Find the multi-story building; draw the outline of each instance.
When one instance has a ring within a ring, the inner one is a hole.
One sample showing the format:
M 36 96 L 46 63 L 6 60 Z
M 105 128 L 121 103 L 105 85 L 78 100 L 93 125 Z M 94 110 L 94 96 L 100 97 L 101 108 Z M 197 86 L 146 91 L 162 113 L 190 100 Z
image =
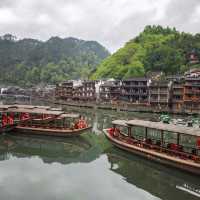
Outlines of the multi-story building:
M 106 80 L 96 81 L 80 81 L 76 84 L 71 81 L 67 81 L 57 85 L 55 91 L 55 98 L 69 101 L 72 100 L 84 101 L 95 102 L 105 102 L 124 101 L 143 106 L 147 104 L 153 108 L 165 111 L 171 110 L 177 112 L 196 112 L 200 113 L 200 71 L 197 67 L 196 69 L 191 69 L 183 76 L 174 76 L 168 77 L 164 80 L 151 80 L 147 78 L 134 78 L 120 81 L 116 80 L 104 81 Z M 50 98 L 50 96 L 54 96 L 54 90 L 52 89 L 52 93 L 49 92 L 49 87 L 47 90 L 43 91 L 42 96 L 45 97 Z
M 73 96 L 73 82 L 71 81 L 67 81 L 60 84 L 57 84 L 56 86 L 55 95 L 56 99 L 68 100 L 72 100 Z
M 96 94 L 95 81 L 84 81 L 83 84 L 84 91 L 83 95 L 86 100 L 95 101 L 96 99 Z
M 185 79 L 182 77 L 178 77 L 178 78 L 173 80 L 171 87 L 171 93 L 172 97 L 171 95 L 172 110 L 175 111 L 182 111 L 184 106 L 183 107 L 184 100 L 183 102 L 184 94 L 184 89 Z
M 148 97 L 149 91 L 148 86 L 149 80 L 146 78 L 132 78 L 134 79 L 123 80 L 122 83 L 121 95 L 121 99 L 129 102 L 138 103 L 148 103 Z
M 152 107 L 156 107 L 160 109 L 167 109 L 171 107 L 171 81 L 166 81 L 162 80 L 164 81 L 153 81 L 150 83 L 149 90 L 149 103 Z
M 73 98 L 74 100 L 91 101 L 95 101 L 96 99 L 96 94 L 95 81 L 83 81 L 81 84 L 81 85 L 74 87 Z
M 74 86 L 73 89 L 73 100 L 77 101 L 82 100 L 82 95 L 83 91 L 82 93 L 83 89 L 83 86 L 81 85 L 76 85 L 78 86 Z
M 200 111 L 200 76 L 196 77 L 194 77 L 190 76 L 192 77 L 187 77 L 185 78 L 184 93 L 184 98 L 183 96 L 185 110 L 189 112 Z
M 100 85 L 99 92 L 99 97 L 100 101 L 107 101 L 107 102 L 111 101 L 115 101 L 120 99 L 121 89 L 121 83 L 122 82 L 114 80 L 116 81 L 106 81 L 104 84 Z

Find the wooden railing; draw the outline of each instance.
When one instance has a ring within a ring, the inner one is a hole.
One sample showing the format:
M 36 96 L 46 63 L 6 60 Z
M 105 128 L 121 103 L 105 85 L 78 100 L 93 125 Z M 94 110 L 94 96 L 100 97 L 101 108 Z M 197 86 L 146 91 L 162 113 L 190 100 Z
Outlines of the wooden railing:
M 154 150 L 156 151 L 165 153 L 171 156 L 175 156 L 180 158 L 183 159 L 188 159 L 198 163 L 200 163 L 199 149 L 193 147 L 194 153 L 192 153 L 184 152 L 184 146 L 183 148 L 180 144 L 178 147 L 179 149 L 176 150 L 169 147 L 164 146 L 164 144 L 162 144 L 159 140 L 160 144 L 159 145 L 157 144 L 149 143 L 139 139 L 129 138 L 131 137 L 125 136 L 124 135 L 120 138 L 124 140 L 129 144 L 136 145 L 136 146 L 148 149 Z M 165 143 L 166 146 L 167 143 Z M 170 144 L 169 142 L 168 144 Z

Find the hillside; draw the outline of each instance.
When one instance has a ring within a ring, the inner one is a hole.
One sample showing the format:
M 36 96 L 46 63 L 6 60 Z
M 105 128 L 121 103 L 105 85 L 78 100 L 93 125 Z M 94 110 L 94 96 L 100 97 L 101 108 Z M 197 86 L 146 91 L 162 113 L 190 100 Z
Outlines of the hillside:
M 87 41 L 81 40 L 74 38 L 65 38 L 53 37 L 48 40 L 44 42 L 32 39 L 26 39 L 18 40 L 13 36 L 9 34 L 0 37 L 0 83 L 7 84 L 28 85 L 41 83 L 56 83 L 68 79 L 87 78 L 91 72 L 95 70 L 97 65 L 105 58 L 109 55 L 109 52 L 101 45 L 97 42 L 93 41 Z
M 179 32 L 174 28 L 172 29 L 168 27 L 164 28 L 160 26 L 146 26 L 143 32 L 133 39 L 126 43 L 124 47 L 120 49 L 115 53 L 106 59 L 99 65 L 97 69 L 91 77 L 92 79 L 105 78 L 128 78 L 136 76 L 143 76 L 147 73 L 153 71 L 162 71 L 168 74 L 177 74 L 182 73 L 189 68 L 188 61 L 189 56 L 188 55 L 191 51 L 195 51 L 200 59 L 200 34 L 193 35 L 188 33 Z

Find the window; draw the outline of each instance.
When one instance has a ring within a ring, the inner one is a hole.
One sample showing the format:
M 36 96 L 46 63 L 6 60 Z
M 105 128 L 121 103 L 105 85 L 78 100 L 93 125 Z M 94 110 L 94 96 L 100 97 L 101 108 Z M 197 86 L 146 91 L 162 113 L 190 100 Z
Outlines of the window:
M 132 126 L 131 136 L 135 138 L 140 140 L 144 138 L 145 138 L 145 127 L 134 126 L 133 128 Z
M 125 136 L 128 136 L 128 128 L 124 126 L 118 126 L 117 128 L 119 129 L 121 134 Z
M 191 153 L 192 149 L 195 148 L 196 148 L 196 138 L 188 135 L 181 135 L 180 138 L 180 145 L 183 145 L 184 147 L 184 151 L 190 153 Z
M 166 144 L 172 143 L 176 144 L 177 142 L 177 135 L 178 134 L 167 131 L 163 131 L 164 135 L 163 136 L 164 143 L 166 147 L 168 145 Z

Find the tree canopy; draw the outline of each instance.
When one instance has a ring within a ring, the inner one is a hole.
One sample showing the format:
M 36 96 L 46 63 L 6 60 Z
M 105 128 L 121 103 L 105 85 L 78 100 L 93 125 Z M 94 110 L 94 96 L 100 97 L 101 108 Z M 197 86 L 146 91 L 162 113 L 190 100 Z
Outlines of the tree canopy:
M 115 53 L 107 58 L 98 66 L 97 70 L 93 73 L 91 77 L 92 79 L 107 78 L 117 78 L 119 79 L 135 77 L 139 76 L 143 76 L 147 73 L 153 71 L 161 71 L 167 74 L 178 74 L 183 72 L 188 69 L 188 54 L 194 50 L 200 58 L 200 34 L 193 35 L 188 33 L 179 32 L 174 28 L 164 28 L 161 26 L 146 26 L 143 32 L 133 39 L 126 43 L 124 47 L 120 49 Z
M 44 42 L 32 39 L 25 39 L 19 40 L 14 36 L 10 34 L 5 35 L 0 37 L 0 83 L 7 84 L 13 84 L 27 86 L 42 83 L 54 84 L 68 79 L 88 78 L 91 72 L 95 70 L 97 65 L 105 58 L 110 54 L 103 46 L 98 43 L 94 41 L 87 41 L 81 40 L 74 38 L 67 38 L 63 39 L 58 37 L 53 37 L 48 40 Z

